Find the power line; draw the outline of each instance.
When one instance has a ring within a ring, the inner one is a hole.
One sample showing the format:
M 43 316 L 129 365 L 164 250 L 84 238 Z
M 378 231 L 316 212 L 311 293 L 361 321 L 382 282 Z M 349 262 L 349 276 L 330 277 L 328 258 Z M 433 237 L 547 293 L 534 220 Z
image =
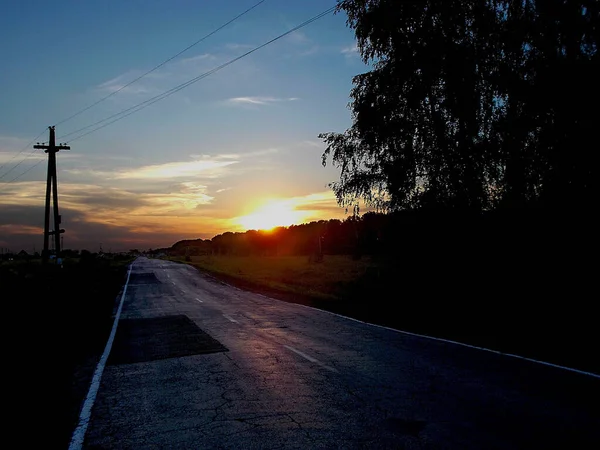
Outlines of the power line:
M 32 170 L 39 165 L 45 160 L 41 159 L 38 162 L 18 175 L 9 181 L 5 182 L 2 182 L 6 185 L 10 183 L 15 181 L 20 178 L 27 173 Z
M 221 30 L 235 21 L 248 13 L 266 1 L 262 0 L 252 6 L 201 38 L 174 55 L 138 77 L 92 104 L 80 110 L 74 114 L 58 122 L 54 126 L 64 123 L 88 110 L 107 99 L 151 73 L 158 69 Z M 39 134 L 8 161 L 0 167 L 1 169 L 9 164 L 33 144 L 46 131 L 45 129 Z M 35 150 L 27 155 L 9 170 L 0 176 L 0 180 L 19 166 L 35 152 Z M 40 164 L 42 160 L 9 181 L 4 183 L 9 183 L 19 178 Z M 105 119 L 66 135 L 67 136 L 91 127 L 110 119 L 114 115 Z M 122 110 L 119 114 L 125 113 Z
M 35 150 L 32 150 L 27 156 L 14 166 L 8 171 L 0 177 L 0 179 L 2 178 L 13 170 L 19 166 L 24 162 L 32 155 L 35 153 Z M 1 182 L 4 183 L 8 183 L 14 181 L 14 179 L 8 182 L 4 181 Z M 26 173 L 28 171 L 27 169 Z M 20 174 L 19 178 L 21 176 Z
M 251 54 L 290 34 L 295 31 L 306 26 L 332 12 L 337 8 L 334 6 L 309 19 L 284 33 L 245 53 L 188 81 L 147 100 L 85 127 L 62 136 L 61 140 L 65 137 L 87 129 L 113 118 L 113 120 L 78 136 L 70 140 L 69 143 L 101 129 L 111 124 L 145 108 L 185 88 Z M 8 184 L 18 179 L 39 165 L 44 160 L 40 160 L 34 165 L 9 181 L 4 183 Z M 13 170 L 32 154 L 32 151 L 27 157 L 12 168 L 9 172 Z M 46 131 L 44 130 L 38 137 Z M 33 143 L 37 137 L 31 142 Z M 6 176 L 7 172 L 2 176 Z
M 27 149 L 31 147 L 36 140 L 43 134 L 47 131 L 46 130 L 45 128 L 41 133 L 37 135 L 34 139 L 25 146 L 16 154 L 8 161 L 1 166 L 0 165 L 0 169 L 1 169 L 12 162 L 12 161 Z M 9 170 L 2 175 L 0 175 L 0 179 L 2 178 L 9 173 L 21 163 L 24 161 L 22 161 Z
M 208 38 L 238 19 L 251 11 L 267 0 L 262 0 L 214 30 L 179 52 L 138 77 L 90 105 L 80 110 L 74 114 L 56 123 L 55 126 L 64 123 L 88 110 L 111 97 L 142 78 L 158 69 L 190 49 Z
M 59 140 L 63 140 L 67 136 L 75 134 L 100 124 L 114 118 L 114 119 L 80 135 L 67 142 L 72 142 L 90 134 L 124 118 L 141 110 L 185 88 L 251 54 L 313 22 L 336 10 L 337 6 L 333 6 L 282 34 L 251 50 L 190 80 L 172 88 L 145 101 L 114 114 L 92 124 L 62 136 Z
M 28 159 L 31 156 L 35 153 L 36 153 L 35 149 L 29 153 L 20 161 L 15 165 L 8 171 L 3 174 L 0 178 L 1 179 L 9 173 L 15 169 Z

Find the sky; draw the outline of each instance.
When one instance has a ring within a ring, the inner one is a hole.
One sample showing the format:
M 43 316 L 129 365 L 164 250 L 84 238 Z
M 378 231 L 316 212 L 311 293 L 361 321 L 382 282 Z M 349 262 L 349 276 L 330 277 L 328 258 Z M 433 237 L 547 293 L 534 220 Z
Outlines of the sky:
M 108 0 L 100 2 L 11 0 L 2 2 L 0 33 L 0 248 L 31 251 L 42 249 L 47 155 L 41 150 L 36 150 L 28 143 L 48 141 L 48 126 L 56 124 L 57 142 L 67 142 L 71 149 L 57 153 L 59 203 L 65 248 L 113 251 L 167 247 L 182 239 L 208 239 L 227 231 L 241 231 L 348 216 L 337 204 L 328 184 L 339 179 L 339 169 L 320 163 L 325 146 L 317 134 L 324 132 L 342 132 L 352 124 L 348 105 L 353 76 L 368 70 L 357 54 L 354 34 L 347 26 L 345 13 L 332 13 L 141 110 L 82 137 L 84 133 L 108 122 L 80 130 L 187 82 L 263 44 L 334 5 L 336 0 L 267 0 L 237 20 L 131 85 L 122 87 L 168 59 L 254 5 L 259 0 Z M 111 96 L 84 110 L 113 92 Z

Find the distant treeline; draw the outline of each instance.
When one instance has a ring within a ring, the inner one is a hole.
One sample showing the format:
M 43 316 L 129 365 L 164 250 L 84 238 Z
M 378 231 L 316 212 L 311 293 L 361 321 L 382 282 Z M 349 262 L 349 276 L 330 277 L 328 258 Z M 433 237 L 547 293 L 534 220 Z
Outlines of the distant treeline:
M 554 254 L 565 247 L 589 245 L 579 240 L 590 238 L 590 218 L 584 215 L 576 216 L 571 211 L 567 217 L 559 211 L 550 212 L 543 210 L 495 211 L 477 213 L 453 210 L 441 211 L 414 210 L 387 214 L 371 212 L 359 216 L 350 216 L 344 220 L 332 219 L 276 228 L 270 231 L 225 232 L 210 239 L 184 240 L 175 243 L 171 248 L 154 250 L 167 252 L 174 255 L 200 255 L 204 254 L 281 256 L 290 255 L 335 255 L 344 254 L 359 257 L 363 255 L 376 255 L 419 259 L 452 253 L 455 259 L 468 252 L 486 259 L 501 259 L 515 257 L 519 254 L 539 254 L 551 249 Z
M 365 220 L 351 217 L 343 221 L 335 219 L 318 221 L 286 227 L 278 227 L 268 231 L 260 230 L 249 230 L 245 232 L 225 232 L 210 239 L 184 240 L 175 243 L 168 251 L 173 254 L 191 256 L 205 254 L 234 255 L 242 256 L 247 255 L 279 256 L 290 255 L 307 255 L 320 253 L 333 254 L 348 254 L 353 252 L 356 247 L 358 229 Z

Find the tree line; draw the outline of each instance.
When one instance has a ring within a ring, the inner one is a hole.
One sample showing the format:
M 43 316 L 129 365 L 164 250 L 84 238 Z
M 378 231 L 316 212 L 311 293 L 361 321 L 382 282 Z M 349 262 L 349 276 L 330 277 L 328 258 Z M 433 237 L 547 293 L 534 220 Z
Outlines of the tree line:
M 463 211 L 405 210 L 387 213 L 369 211 L 361 215 L 350 215 L 344 220 L 333 219 L 275 228 L 271 230 L 250 230 L 243 232 L 226 232 L 207 239 L 180 240 L 168 248 L 152 250 L 153 254 L 164 253 L 180 256 L 216 255 L 253 256 L 312 256 L 316 260 L 324 255 L 374 256 L 392 259 L 414 261 L 447 252 L 452 252 L 455 258 L 472 253 L 488 251 L 496 259 L 502 259 L 503 254 L 509 255 L 511 251 L 528 249 L 532 253 L 557 242 L 553 233 L 557 230 L 552 224 L 556 217 L 535 211 L 512 213 L 501 211 L 490 211 L 467 214 Z M 585 223 L 573 224 L 583 230 L 590 225 Z M 577 242 L 578 236 L 573 236 L 573 243 Z
M 251 255 L 272 256 L 311 255 L 334 254 L 350 254 L 355 247 L 356 235 L 359 226 L 366 218 L 350 217 L 343 221 L 335 219 L 318 221 L 285 227 L 277 227 L 271 230 L 250 230 L 243 232 L 226 232 L 215 236 L 211 239 L 182 240 L 174 244 L 168 251 L 171 254 L 195 256 L 206 254 L 247 256 Z

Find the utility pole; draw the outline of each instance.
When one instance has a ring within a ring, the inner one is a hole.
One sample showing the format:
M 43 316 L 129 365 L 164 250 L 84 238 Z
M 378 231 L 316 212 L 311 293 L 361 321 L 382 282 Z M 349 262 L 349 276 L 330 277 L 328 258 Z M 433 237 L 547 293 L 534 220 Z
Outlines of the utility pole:
M 49 236 L 53 234 L 56 260 L 57 263 L 60 252 L 60 235 L 64 230 L 60 229 L 61 217 L 59 214 L 58 203 L 57 178 L 56 161 L 56 153 L 60 150 L 70 150 L 71 147 L 63 144 L 55 145 L 55 126 L 49 128 L 49 138 L 48 145 L 34 145 L 34 149 L 44 149 L 48 156 L 47 185 L 46 189 L 45 212 L 44 237 L 44 247 L 42 255 L 43 262 L 47 263 L 49 256 Z M 50 202 L 51 192 L 52 190 L 53 206 L 54 228 L 53 232 L 49 230 L 50 220 Z

